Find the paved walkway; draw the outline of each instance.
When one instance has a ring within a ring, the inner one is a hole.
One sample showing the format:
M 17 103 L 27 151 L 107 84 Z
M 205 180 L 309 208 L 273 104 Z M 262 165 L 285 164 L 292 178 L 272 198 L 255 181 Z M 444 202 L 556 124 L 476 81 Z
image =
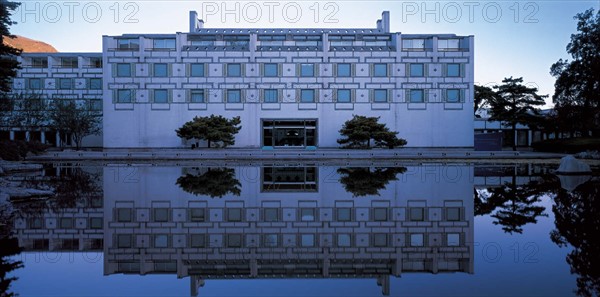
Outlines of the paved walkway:
M 28 157 L 27 160 L 34 161 L 161 161 L 194 160 L 256 160 L 266 161 L 271 160 L 275 161 L 288 160 L 341 160 L 345 159 L 352 160 L 477 160 L 491 160 L 552 159 L 560 159 L 564 154 L 534 152 L 528 151 L 476 151 L 465 149 L 443 148 L 424 148 L 380 149 L 364 150 L 324 149 L 320 148 L 315 150 L 293 149 L 278 149 L 272 150 L 227 148 L 229 149 L 198 149 L 194 150 L 186 149 L 106 149 L 102 151 L 66 151 L 48 152 L 42 155 Z

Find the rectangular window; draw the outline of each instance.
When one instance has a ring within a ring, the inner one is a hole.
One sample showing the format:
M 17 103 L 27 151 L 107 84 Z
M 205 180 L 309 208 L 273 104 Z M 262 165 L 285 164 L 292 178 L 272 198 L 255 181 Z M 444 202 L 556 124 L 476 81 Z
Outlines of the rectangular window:
M 459 39 L 438 39 L 438 50 L 441 51 L 458 51 L 459 49 Z
M 102 89 L 102 79 L 100 78 L 90 78 L 89 81 L 89 89 L 94 90 L 98 90 Z
M 99 217 L 95 217 L 97 218 L 90 218 L 89 224 L 91 229 L 102 229 L 103 227 L 103 218 Z
M 446 92 L 446 102 L 453 103 L 461 102 L 461 94 L 460 89 L 447 89 Z
M 59 228 L 64 229 L 69 229 L 73 228 L 74 224 L 74 222 L 73 218 L 61 218 L 59 222 Z
M 241 234 L 228 234 L 227 237 L 227 247 L 234 248 L 238 248 L 242 247 L 242 238 Z
M 131 222 L 133 219 L 133 210 L 128 208 L 117 208 L 116 211 L 117 218 L 117 222 Z
M 131 64 L 127 63 L 117 63 L 116 68 L 116 76 L 119 77 L 131 77 Z
M 425 48 L 425 40 L 423 39 L 403 39 L 402 42 L 402 48 L 403 50 L 412 51 L 423 51 Z
M 163 49 L 174 50 L 176 47 L 176 43 L 175 39 L 171 38 L 166 38 L 168 39 L 154 39 L 153 42 L 153 48 L 156 49 Z
M 62 57 L 64 58 L 60 58 L 60 67 L 63 68 L 78 68 L 78 58 L 76 57 Z
M 28 88 L 31 89 L 41 89 L 42 87 L 41 83 L 41 79 L 39 78 L 31 78 L 29 79 L 28 80 Z
M 115 237 L 117 237 L 117 248 L 131 248 L 133 244 L 133 236 L 130 234 L 119 234 Z
M 92 68 L 102 68 L 103 66 L 103 62 L 101 57 L 90 57 L 89 60 L 89 67 Z
M 231 64 L 227 64 L 227 76 L 230 77 L 241 77 L 242 72 L 241 69 L 241 64 L 237 63 L 233 63 Z
M 59 81 L 59 88 L 62 89 L 72 89 L 73 87 L 73 80 L 70 78 L 60 78 Z
M 117 103 L 132 103 L 133 101 L 133 94 L 132 90 L 126 90 L 120 89 L 122 90 L 117 90 Z
M 139 50 L 139 39 L 135 38 L 136 39 L 131 38 L 129 39 L 117 39 L 117 49 L 120 50 Z
M 376 77 L 387 77 L 388 75 L 387 68 L 387 64 L 381 63 L 375 63 L 377 64 L 373 64 L 373 76 Z
M 337 89 L 337 102 L 340 103 L 347 103 L 351 102 L 352 98 L 351 97 L 351 90 L 349 89 Z
M 409 101 L 409 102 L 414 103 L 423 103 L 424 101 L 424 90 L 422 89 L 411 89 L 409 93 L 410 94 Z
M 279 209 L 275 208 L 265 208 L 264 211 L 264 221 L 267 222 L 276 222 L 280 220 L 279 217 Z
M 264 240 L 263 240 L 265 248 L 266 247 L 277 247 L 279 244 L 279 239 L 278 234 L 268 234 L 264 235 Z
M 164 89 L 156 89 L 158 90 L 154 90 L 153 102 L 156 103 L 168 103 L 168 90 Z
M 420 247 L 424 246 L 424 234 L 420 233 L 413 233 L 415 234 L 410 234 L 410 246 L 415 247 Z
M 48 59 L 45 57 L 34 57 L 32 58 L 31 59 L 31 67 L 36 68 L 48 68 Z
M 154 222 L 168 222 L 169 220 L 169 209 L 167 208 L 157 208 L 153 209 L 152 217 Z
M 167 248 L 168 246 L 169 236 L 165 234 L 162 234 L 158 235 L 154 235 L 154 241 L 153 241 L 155 249 L 156 248 Z
M 264 102 L 267 103 L 276 103 L 279 101 L 278 98 L 278 90 L 276 89 L 266 89 L 262 92 L 264 92 Z
M 278 75 L 278 65 L 275 63 L 267 63 L 263 65 L 263 76 L 268 77 L 277 77 Z
M 337 64 L 337 77 L 350 77 L 351 75 L 351 64 L 347 63 L 339 63 L 341 64 Z
M 388 91 L 385 89 L 377 89 L 373 90 L 373 102 L 378 103 L 384 103 L 388 102 Z
M 305 103 L 314 103 L 315 101 L 315 90 L 309 89 L 304 89 L 300 91 L 300 102 Z
M 205 91 L 202 89 L 195 89 L 190 91 L 190 102 L 193 103 L 204 103 L 205 101 Z
M 458 207 L 450 207 L 446 208 L 446 220 L 449 221 L 459 221 L 460 219 L 460 208 Z
M 458 233 L 448 233 L 447 236 L 446 240 L 447 246 L 460 246 L 460 234 Z
M 227 221 L 232 222 L 241 222 L 242 220 L 242 209 L 240 208 L 228 208 L 227 211 Z
M 446 64 L 446 76 L 451 77 L 460 77 L 461 75 L 460 68 L 460 64 L 456 63 L 448 63 L 450 64 Z
M 232 89 L 234 90 L 227 90 L 227 94 L 226 92 L 227 97 L 226 102 L 229 103 L 241 103 L 241 90 L 237 89 Z
M 155 63 L 153 67 L 153 76 L 156 77 L 167 77 L 168 75 L 168 64 L 164 63 Z
M 313 234 L 301 234 L 301 246 L 304 247 L 311 247 L 315 246 L 315 235 Z
M 376 247 L 387 247 L 388 245 L 388 238 L 387 234 L 383 233 L 376 233 L 378 234 L 373 234 L 373 246 Z
M 204 222 L 205 220 L 205 209 L 203 208 L 191 208 L 189 212 L 189 217 L 191 222 Z
M 191 234 L 190 237 L 190 247 L 195 248 L 202 248 L 206 246 L 206 236 L 203 234 Z
M 33 217 L 35 218 L 30 218 L 28 221 L 29 228 L 32 229 L 40 229 L 44 227 L 44 219 L 39 217 Z
M 373 219 L 376 221 L 387 221 L 388 219 L 388 209 L 386 208 L 374 208 L 373 211 Z
M 192 63 L 190 67 L 190 75 L 193 77 L 204 77 L 205 75 L 205 67 L 204 63 Z
M 413 208 L 409 208 L 409 217 L 410 221 L 424 221 L 425 217 L 424 210 L 424 208 L 420 207 L 415 207 Z
M 300 64 L 300 76 L 303 77 L 313 77 L 315 76 L 314 65 L 315 64 Z
M 351 221 L 351 208 L 337 208 L 336 211 L 336 217 L 337 221 L 343 222 L 347 221 Z
M 338 234 L 337 239 L 337 246 L 340 247 L 350 247 L 351 245 L 351 235 L 349 234 Z
M 300 215 L 301 221 L 315 221 L 316 214 L 316 210 L 313 208 L 301 208 L 300 211 Z
M 421 63 L 413 63 L 415 64 L 410 64 L 409 75 L 411 77 L 423 77 L 424 75 L 424 65 Z

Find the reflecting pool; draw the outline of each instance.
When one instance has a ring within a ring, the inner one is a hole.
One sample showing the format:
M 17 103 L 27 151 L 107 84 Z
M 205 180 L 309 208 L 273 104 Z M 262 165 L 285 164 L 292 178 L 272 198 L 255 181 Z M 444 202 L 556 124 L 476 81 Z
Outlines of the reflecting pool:
M 599 295 L 600 288 L 600 184 L 597 167 L 592 176 L 557 176 L 551 173 L 557 165 L 529 164 L 409 163 L 240 164 L 189 164 L 172 165 L 155 164 L 84 166 L 77 164 L 46 164 L 44 174 L 9 177 L 39 189 L 54 189 L 56 196 L 4 200 L 0 209 L 2 235 L 0 245 L 3 264 L 0 274 L 11 285 L 0 289 L 26 296 L 282 296 L 519 295 Z

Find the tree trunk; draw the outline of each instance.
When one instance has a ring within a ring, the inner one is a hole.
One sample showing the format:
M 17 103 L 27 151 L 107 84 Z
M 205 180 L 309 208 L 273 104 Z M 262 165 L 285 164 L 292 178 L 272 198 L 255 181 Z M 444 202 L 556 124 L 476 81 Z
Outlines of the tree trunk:
M 512 136 L 513 146 L 513 151 L 516 151 L 517 149 L 517 139 L 518 141 L 516 130 L 516 124 L 513 124 L 512 126 L 513 138 Z
M 209 140 L 207 140 L 208 144 L 208 148 L 212 147 L 211 146 L 211 141 Z

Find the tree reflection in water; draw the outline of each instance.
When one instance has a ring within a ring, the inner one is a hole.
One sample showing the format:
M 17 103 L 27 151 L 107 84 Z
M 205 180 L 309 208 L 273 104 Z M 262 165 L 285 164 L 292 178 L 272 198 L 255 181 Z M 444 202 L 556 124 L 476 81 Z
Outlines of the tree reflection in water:
M 352 193 L 354 197 L 373 195 L 379 196 L 379 190 L 383 190 L 389 182 L 397 180 L 396 175 L 406 172 L 406 167 L 391 167 L 381 168 L 359 167 L 350 167 L 346 168 L 340 168 L 336 171 L 341 175 L 339 180 L 347 192 Z
M 204 196 L 217 197 L 221 198 L 229 193 L 239 197 L 241 193 L 241 184 L 235 176 L 235 170 L 231 168 L 207 168 L 207 171 L 201 174 L 189 174 L 189 173 L 178 178 L 176 183 L 180 188 L 189 193 L 199 196 Z
M 16 296 L 16 294 L 9 291 L 12 283 L 17 280 L 17 277 L 9 276 L 12 271 L 24 267 L 22 262 L 14 259 L 22 250 L 18 245 L 18 240 L 12 236 L 12 230 L 13 214 L 8 204 L 0 204 L 0 297 L 7 297 Z

